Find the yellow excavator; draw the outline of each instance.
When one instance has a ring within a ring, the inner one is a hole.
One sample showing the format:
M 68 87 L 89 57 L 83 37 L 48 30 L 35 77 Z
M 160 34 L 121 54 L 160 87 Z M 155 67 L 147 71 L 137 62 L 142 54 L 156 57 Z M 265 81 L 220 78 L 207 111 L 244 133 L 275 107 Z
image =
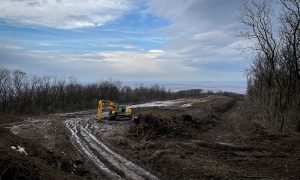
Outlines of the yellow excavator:
M 125 106 L 123 105 L 119 105 L 116 103 L 112 101 L 104 100 L 99 100 L 98 106 L 98 110 L 97 114 L 98 120 L 100 123 L 103 119 L 112 120 L 131 120 L 133 115 L 133 109 Z M 103 112 L 105 110 L 103 109 L 108 110 L 108 114 L 107 116 L 103 116 Z

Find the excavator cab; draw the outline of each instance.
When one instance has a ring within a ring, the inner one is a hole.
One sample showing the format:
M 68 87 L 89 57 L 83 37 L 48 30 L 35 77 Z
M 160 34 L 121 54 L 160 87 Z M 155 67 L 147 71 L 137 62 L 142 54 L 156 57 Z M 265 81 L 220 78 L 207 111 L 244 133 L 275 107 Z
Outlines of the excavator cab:
M 118 110 L 118 114 L 119 112 L 120 114 L 125 112 L 126 110 L 126 106 L 124 105 L 120 105 Z
M 132 118 L 133 112 L 132 108 L 129 108 L 124 105 L 119 105 L 116 103 L 112 101 L 102 100 L 100 100 L 98 104 L 98 110 L 97 114 L 98 120 L 99 122 L 103 120 L 103 119 L 112 120 L 129 120 Z M 104 110 L 106 110 L 106 114 L 104 114 Z M 108 114 L 107 112 L 108 110 Z

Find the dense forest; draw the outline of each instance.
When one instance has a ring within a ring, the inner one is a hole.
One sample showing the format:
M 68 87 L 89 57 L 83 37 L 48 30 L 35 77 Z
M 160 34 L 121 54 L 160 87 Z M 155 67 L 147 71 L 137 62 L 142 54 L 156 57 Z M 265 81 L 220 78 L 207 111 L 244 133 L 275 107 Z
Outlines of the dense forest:
M 282 131 L 296 128 L 300 130 L 300 40 L 300 0 L 286 0 L 274 1 L 268 0 L 264 1 L 250 0 L 252 1 L 245 0 L 241 8 L 241 21 L 246 27 L 245 31 L 241 31 L 241 35 L 250 41 L 251 46 L 245 48 L 251 50 L 254 55 L 252 59 L 252 65 L 248 73 L 247 107 L 252 120 L 257 121 L 265 127 L 276 129 Z
M 51 112 L 80 110 L 90 108 L 95 108 L 99 99 L 113 100 L 121 103 L 130 102 L 139 102 L 148 100 L 163 99 L 170 98 L 175 94 L 157 85 L 149 88 L 141 86 L 133 89 L 133 88 L 127 86 L 123 86 L 120 81 L 108 80 L 101 81 L 84 85 L 80 84 L 76 79 L 71 77 L 67 79 L 51 76 L 43 76 L 27 75 L 26 73 L 19 70 L 11 70 L 4 68 L 0 68 L 0 110 L 1 114 L 34 114 L 46 112 L 47 113 Z

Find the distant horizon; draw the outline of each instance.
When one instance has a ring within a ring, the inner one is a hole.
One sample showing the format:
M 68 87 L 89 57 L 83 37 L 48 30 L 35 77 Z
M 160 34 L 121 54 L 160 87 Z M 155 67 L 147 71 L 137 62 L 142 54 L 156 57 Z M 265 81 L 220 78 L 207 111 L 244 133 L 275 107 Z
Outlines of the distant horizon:
M 142 86 L 146 87 L 150 87 L 156 85 L 175 92 L 182 90 L 199 89 L 201 89 L 205 91 L 211 91 L 215 92 L 222 91 L 232 92 L 242 94 L 246 94 L 247 84 L 246 80 L 232 80 L 222 81 L 218 80 L 214 81 L 210 81 L 206 80 L 202 81 L 198 80 L 199 81 L 193 80 L 167 80 L 163 81 L 147 80 L 140 81 L 136 80 L 122 80 L 110 77 L 106 78 L 100 78 L 97 80 L 81 80 L 80 77 L 72 76 L 67 76 L 43 74 L 39 74 L 29 73 L 21 69 L 11 69 L 7 67 L 3 66 L 0 66 L 0 68 L 4 68 L 10 70 L 19 70 L 26 73 L 27 75 L 32 76 L 36 75 L 41 76 L 50 76 L 60 78 L 67 80 L 71 78 L 73 78 L 80 84 L 84 84 L 82 85 L 95 83 L 101 81 L 105 81 L 109 80 L 116 81 L 120 81 L 124 86 L 128 86 L 132 88 L 136 88 Z
M 150 87 L 154 85 L 158 85 L 169 90 L 175 91 L 195 89 L 201 89 L 205 91 L 211 91 L 215 92 L 222 91 L 232 92 L 242 94 L 246 94 L 247 85 L 247 81 L 143 81 L 145 82 L 137 81 L 122 81 L 124 86 L 125 85 L 133 88 L 141 86 Z

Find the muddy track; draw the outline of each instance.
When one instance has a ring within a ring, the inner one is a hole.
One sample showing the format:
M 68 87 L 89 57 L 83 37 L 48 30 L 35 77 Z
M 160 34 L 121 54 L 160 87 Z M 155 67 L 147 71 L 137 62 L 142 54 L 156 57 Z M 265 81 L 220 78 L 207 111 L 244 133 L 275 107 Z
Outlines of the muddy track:
M 248 135 L 248 130 L 244 129 L 241 129 L 241 127 L 246 127 L 251 126 L 251 123 L 247 122 L 244 117 L 243 119 L 241 113 L 242 103 L 240 102 L 236 102 L 234 106 L 221 115 L 221 118 L 218 125 L 214 128 L 210 130 L 206 133 L 207 138 L 211 141 L 218 143 L 223 144 L 244 146 L 248 145 L 244 142 L 244 140 Z
M 94 135 L 91 127 L 96 121 L 94 115 L 83 114 L 83 116 L 81 117 L 70 118 L 65 121 L 65 125 L 71 133 L 72 140 L 74 144 L 79 150 L 83 154 L 92 162 L 103 175 L 110 179 L 158 179 L 157 177 L 148 171 L 126 159 L 113 151 Z

